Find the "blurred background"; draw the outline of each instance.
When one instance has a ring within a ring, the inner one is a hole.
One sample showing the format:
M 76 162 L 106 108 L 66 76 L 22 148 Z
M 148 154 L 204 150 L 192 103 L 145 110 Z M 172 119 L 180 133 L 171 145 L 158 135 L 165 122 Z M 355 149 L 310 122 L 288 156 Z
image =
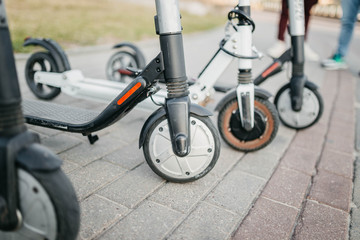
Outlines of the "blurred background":
M 76 0 L 64 0 L 60 1 L 54 0 L 7 0 L 6 4 L 15 52 L 28 52 L 34 49 L 21 47 L 25 37 L 42 37 L 55 39 L 66 49 L 82 46 L 113 44 L 122 41 L 137 41 L 156 37 L 152 19 L 155 13 L 155 5 L 154 0 Z M 182 21 L 185 33 L 208 30 L 218 26 L 222 26 L 226 20 L 226 12 L 230 6 L 234 6 L 239 2 L 235 0 L 180 0 L 181 12 L 183 16 Z M 313 15 L 329 18 L 340 18 L 342 13 L 340 4 L 340 0 L 319 0 L 318 4 L 312 9 Z M 281 8 L 281 0 L 251 0 L 252 10 L 279 12 Z

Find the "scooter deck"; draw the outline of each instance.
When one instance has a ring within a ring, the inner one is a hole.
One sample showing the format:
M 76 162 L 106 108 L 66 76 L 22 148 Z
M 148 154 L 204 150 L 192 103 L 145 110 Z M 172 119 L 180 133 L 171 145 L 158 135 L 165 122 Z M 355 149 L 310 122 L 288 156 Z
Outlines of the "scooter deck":
M 63 105 L 52 103 L 40 101 L 32 100 L 23 100 L 23 109 L 25 118 L 27 123 L 37 125 L 48 127 L 64 129 L 60 126 L 82 125 L 87 123 L 91 121 L 96 118 L 99 114 L 99 112 Z

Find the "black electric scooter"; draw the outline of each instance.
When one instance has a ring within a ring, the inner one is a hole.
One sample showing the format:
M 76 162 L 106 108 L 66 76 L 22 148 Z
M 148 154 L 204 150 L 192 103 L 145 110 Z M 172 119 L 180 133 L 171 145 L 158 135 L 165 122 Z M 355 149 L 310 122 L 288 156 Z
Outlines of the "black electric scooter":
M 280 57 L 273 60 L 273 63 L 268 66 L 263 72 L 258 75 L 254 81 L 254 84 L 259 85 L 270 77 L 280 72 L 284 69 L 284 64 L 288 62 L 292 62 L 292 73 L 290 82 L 281 87 L 275 96 L 274 103 L 278 111 L 280 120 L 287 126 L 294 129 L 303 129 L 311 126 L 319 120 L 323 111 L 323 101 L 317 87 L 313 82 L 309 81 L 307 77 L 304 73 L 304 64 L 305 60 L 304 55 L 304 36 L 305 32 L 304 21 L 304 1 L 294 1 L 288 0 L 289 16 L 289 32 L 291 39 L 291 48 L 284 52 Z
M 146 160 L 155 173 L 170 181 L 179 182 L 186 182 L 195 180 L 207 174 L 214 166 L 219 156 L 220 148 L 220 142 L 218 134 L 209 117 L 212 113 L 196 104 L 191 104 L 188 95 L 188 86 L 184 58 L 182 32 L 178 0 L 156 0 L 157 15 L 155 19 L 156 31 L 160 38 L 161 53 L 156 56 L 132 82 L 100 113 L 92 111 L 39 101 L 24 101 L 24 114 L 27 123 L 70 132 L 82 133 L 93 143 L 99 138 L 91 134 L 106 127 L 119 120 L 132 110 L 137 104 L 158 91 L 156 85 L 159 79 L 165 79 L 168 93 L 164 105 L 154 112 L 145 122 L 140 135 L 139 145 L 143 150 Z M 64 69 L 58 69 L 63 72 L 68 67 L 61 57 L 50 60 L 58 61 Z M 36 87 L 45 87 L 40 84 Z
M 28 131 L 25 125 L 21 104 L 21 97 L 8 26 L 5 10 L 4 2 L 0 0 L 0 236 L 0 240 L 43 239 L 56 240 L 65 239 L 76 239 L 80 223 L 80 213 L 79 206 L 73 186 L 60 168 L 61 161 L 57 156 L 41 145 L 37 134 Z

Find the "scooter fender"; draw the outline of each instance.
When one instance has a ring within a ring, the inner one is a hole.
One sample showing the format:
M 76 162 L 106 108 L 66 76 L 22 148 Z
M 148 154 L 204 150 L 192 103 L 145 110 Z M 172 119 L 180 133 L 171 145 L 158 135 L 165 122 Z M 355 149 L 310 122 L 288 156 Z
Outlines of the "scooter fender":
M 16 164 L 20 165 L 25 169 L 29 171 L 53 171 L 59 168 L 63 161 L 52 152 L 38 143 L 34 143 L 19 151 L 16 157 Z
M 236 88 L 232 90 L 224 97 L 223 97 L 217 105 L 215 109 L 216 111 L 220 111 L 231 99 L 237 98 L 236 89 Z M 272 94 L 266 90 L 257 86 L 255 86 L 255 97 L 258 97 L 266 100 L 272 96 Z
M 144 144 L 146 135 L 153 124 L 160 118 L 166 115 L 166 111 L 164 107 L 161 107 L 152 114 L 149 117 L 144 124 L 141 131 L 139 141 L 139 148 L 141 148 Z M 191 104 L 190 107 L 190 113 L 194 114 L 198 116 L 202 116 L 204 117 L 214 115 L 210 111 L 196 104 Z
M 135 57 L 137 61 L 139 64 L 138 68 L 143 69 L 146 67 L 146 63 L 144 55 L 140 49 L 135 45 L 129 42 L 121 42 L 123 43 L 119 43 L 112 47 L 114 48 L 118 48 L 127 47 L 133 50 L 135 54 Z
M 37 38 L 26 38 L 24 42 L 23 46 L 40 46 L 47 50 L 53 58 L 58 67 L 59 71 L 62 72 L 66 71 L 71 70 L 70 64 L 67 57 L 65 53 L 59 44 L 55 41 L 51 39 Z

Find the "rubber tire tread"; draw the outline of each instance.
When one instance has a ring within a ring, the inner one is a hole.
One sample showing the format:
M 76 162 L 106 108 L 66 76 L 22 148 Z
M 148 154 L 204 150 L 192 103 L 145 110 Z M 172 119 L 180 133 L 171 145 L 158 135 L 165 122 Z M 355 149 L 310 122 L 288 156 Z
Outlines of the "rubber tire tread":
M 28 60 L 27 60 L 25 68 L 25 75 L 26 81 L 30 89 L 34 94 L 34 95 L 40 99 L 46 100 L 50 100 L 55 98 L 56 97 L 60 94 L 61 90 L 60 88 L 54 87 L 51 89 L 50 93 L 46 94 L 42 94 L 37 92 L 35 88 L 37 88 L 35 84 L 34 79 L 30 79 L 29 72 L 28 73 L 29 65 L 35 60 L 41 58 L 46 59 L 50 64 L 54 72 L 59 72 L 58 67 L 55 61 L 49 52 L 37 52 L 33 54 L 32 54 Z
M 38 180 L 47 193 L 51 200 L 56 213 L 57 219 L 57 240 L 75 240 L 78 234 L 80 226 L 80 209 L 76 194 L 71 182 L 61 169 L 57 169 L 57 170 L 49 172 L 41 171 L 26 171 Z
M 219 109 L 218 122 L 218 128 L 221 136 L 226 143 L 230 146 L 236 150 L 246 152 L 251 152 L 256 151 L 265 147 L 273 141 L 278 131 L 280 121 L 279 118 L 277 111 L 274 105 L 269 100 L 258 97 L 255 97 L 255 101 L 257 101 L 264 105 L 269 111 L 273 119 L 274 123 L 273 131 L 272 132 L 270 137 L 268 141 L 258 147 L 254 148 L 241 148 L 236 146 L 226 139 L 225 135 L 221 126 L 222 126 L 224 119 L 223 117 L 225 113 L 225 109 L 232 105 L 234 101 L 238 102 L 236 98 L 230 99 L 230 101 L 224 105 L 223 109 Z

